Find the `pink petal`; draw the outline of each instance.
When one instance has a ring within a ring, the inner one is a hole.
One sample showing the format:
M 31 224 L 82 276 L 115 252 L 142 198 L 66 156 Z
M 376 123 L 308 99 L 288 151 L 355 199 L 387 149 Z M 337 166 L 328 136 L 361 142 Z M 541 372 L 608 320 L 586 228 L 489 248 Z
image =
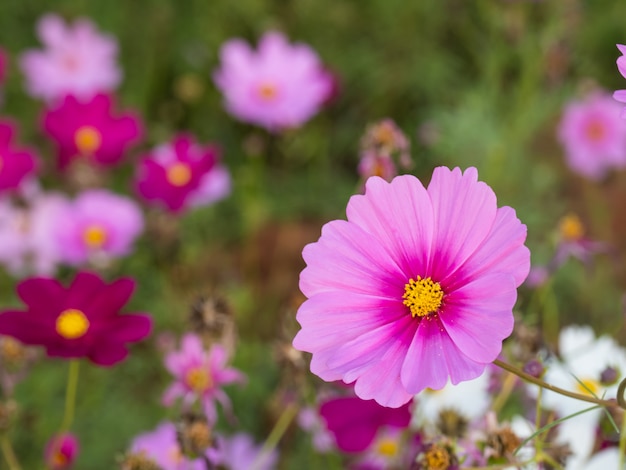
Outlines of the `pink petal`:
M 55 319 L 62 307 L 62 303 L 66 295 L 66 290 L 57 279 L 39 278 L 30 278 L 19 283 L 17 287 L 17 292 L 19 296 L 30 309 L 40 315 Z
M 177 398 L 185 395 L 186 391 L 185 387 L 179 382 L 175 382 L 166 389 L 163 395 L 162 399 L 162 403 L 166 406 L 171 406 L 175 400 Z
M 441 389 L 447 384 L 449 378 L 454 385 L 462 381 L 474 379 L 482 374 L 486 365 L 471 360 L 461 352 L 451 339 L 437 317 L 424 319 L 420 324 L 411 343 L 401 370 L 401 381 L 408 393 L 417 394 L 426 388 Z
M 366 192 L 364 196 L 353 196 L 347 206 L 348 221 L 356 224 L 372 235 L 386 247 L 396 263 L 404 274 L 413 277 L 420 275 L 425 276 L 429 269 L 429 261 L 433 237 L 433 211 L 429 194 L 418 179 L 410 175 L 395 177 L 391 185 L 379 177 L 370 177 L 366 184 Z
M 303 251 L 303 257 L 307 263 L 307 267 L 300 275 L 300 289 L 308 297 L 320 292 L 329 291 L 346 291 L 386 297 L 391 292 L 395 297 L 399 288 L 402 293 L 407 278 L 395 263 L 385 246 L 378 240 L 355 224 L 340 220 L 335 220 L 324 225 L 319 241 L 306 246 Z
M 463 174 L 458 167 L 451 171 L 445 167 L 439 167 L 434 170 L 428 190 L 433 205 L 435 232 L 433 250 L 431 254 L 432 264 L 432 278 L 438 281 L 444 279 L 448 273 L 453 272 L 471 256 L 485 239 L 490 231 L 496 217 L 497 203 L 495 195 L 489 186 L 482 182 L 477 182 L 477 172 L 475 168 L 468 168 Z
M 152 327 L 152 320 L 148 315 L 132 314 L 125 314 L 111 320 L 105 334 L 108 341 L 122 343 L 135 342 L 143 340 L 150 334 Z
M 447 333 L 458 348 L 467 357 L 477 362 L 485 363 L 493 361 L 501 352 L 503 339 L 509 336 L 513 329 L 514 321 L 512 310 L 516 300 L 517 294 L 515 282 L 511 276 L 507 274 L 494 273 L 483 276 L 468 284 L 446 297 L 446 304 L 439 317 Z
M 115 342 L 99 341 L 94 347 L 89 355 L 89 359 L 96 364 L 101 366 L 110 367 L 123 360 L 128 356 L 128 349 L 122 344 Z

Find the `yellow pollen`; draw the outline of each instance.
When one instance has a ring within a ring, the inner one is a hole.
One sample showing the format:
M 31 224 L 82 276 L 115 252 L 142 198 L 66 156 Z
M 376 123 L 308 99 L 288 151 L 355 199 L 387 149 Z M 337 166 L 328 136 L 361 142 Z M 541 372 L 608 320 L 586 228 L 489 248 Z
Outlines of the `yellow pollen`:
M 277 97 L 278 93 L 276 86 L 270 83 L 262 83 L 258 88 L 258 93 L 261 99 L 268 101 L 272 101 Z
M 54 468 L 64 468 L 65 465 L 67 465 L 68 461 L 67 457 L 62 453 L 59 451 L 57 451 L 53 454 L 52 459 Z
M 388 439 L 383 439 L 378 443 L 377 448 L 379 454 L 388 457 L 393 457 L 397 455 L 399 450 L 399 446 L 397 442 L 391 439 L 387 438 Z
M 103 227 L 96 225 L 90 225 L 83 231 L 83 240 L 89 248 L 99 248 L 103 246 L 107 239 L 107 234 Z
M 195 392 L 202 393 L 211 387 L 213 383 L 211 376 L 208 370 L 204 369 L 205 368 L 196 367 L 187 372 L 185 378 L 185 382 L 188 387 Z
M 403 304 L 409 307 L 412 317 L 423 317 L 437 312 L 441 305 L 444 294 L 439 283 L 434 281 L 429 277 L 422 279 L 419 275 L 416 282 L 412 277 L 405 286 L 405 292 L 403 296 Z
M 177 187 L 181 187 L 185 185 L 190 181 L 192 174 L 189 165 L 181 162 L 177 162 L 168 167 L 166 171 L 166 177 L 170 184 Z
M 567 241 L 575 241 L 579 240 L 583 237 L 584 233 L 584 227 L 580 219 L 577 215 L 573 214 L 568 214 L 560 219 L 559 224 L 559 231 L 562 238 Z
M 592 379 L 580 379 L 577 381 L 576 388 L 581 394 L 589 396 L 597 396 L 600 390 L 600 386 L 598 382 Z
M 76 147 L 81 154 L 86 155 L 91 155 L 100 148 L 102 140 L 101 133 L 95 128 L 91 126 L 81 126 L 76 132 L 74 138 Z
M 82 337 L 87 331 L 90 325 L 89 321 L 83 312 L 77 309 L 65 309 L 59 316 L 56 321 L 56 330 L 63 338 L 70 339 L 76 339 Z
M 605 136 L 606 132 L 605 126 L 600 122 L 596 121 L 592 121 L 587 125 L 586 129 L 586 134 L 589 139 L 593 141 L 598 141 L 602 140 Z
M 449 468 L 451 464 L 451 460 L 449 454 L 445 449 L 437 447 L 433 447 L 427 452 L 425 456 L 426 466 L 429 470 L 445 470 Z

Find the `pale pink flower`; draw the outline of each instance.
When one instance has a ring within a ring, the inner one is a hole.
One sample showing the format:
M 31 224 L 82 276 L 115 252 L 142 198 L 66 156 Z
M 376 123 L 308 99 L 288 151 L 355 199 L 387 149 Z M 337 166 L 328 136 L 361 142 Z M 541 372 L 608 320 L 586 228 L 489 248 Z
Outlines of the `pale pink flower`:
M 53 14 L 47 14 L 41 18 L 37 25 L 37 33 L 45 48 L 44 50 L 30 50 L 25 52 L 20 59 L 20 66 L 26 78 L 28 91 L 32 96 L 49 101 L 62 98 L 69 93 L 86 100 L 98 92 L 114 90 L 121 80 L 121 72 L 117 64 L 117 42 L 113 37 L 100 33 L 91 21 L 84 19 L 77 19 L 72 26 L 66 25 L 61 17 Z
M 53 275 L 60 260 L 59 247 L 52 234 L 57 224 L 59 214 L 68 201 L 59 194 L 51 193 L 47 194 L 36 191 L 28 196 L 28 207 L 18 207 L 8 200 L 0 200 L 0 263 L 14 276 L 21 277 L 32 275 Z
M 293 128 L 301 126 L 317 112 L 331 93 L 333 86 L 332 78 L 324 69 L 315 51 L 305 44 L 297 43 L 292 46 L 280 32 L 268 32 L 261 38 L 257 51 L 253 51 L 243 40 L 233 39 L 224 44 L 220 52 L 221 67 L 214 75 L 215 82 L 224 96 L 227 110 L 238 119 L 264 127 L 271 131 L 279 131 L 286 128 Z
M 229 437 L 218 436 L 216 440 L 216 450 L 212 452 L 211 459 L 215 465 L 224 470 L 272 470 L 277 467 L 278 459 L 278 454 L 275 449 L 268 452 L 263 452 L 261 445 L 256 445 L 252 437 L 245 433 L 238 433 Z
M 622 55 L 618 58 L 616 62 L 618 67 L 618 70 L 623 77 L 626 78 L 626 45 L 616 44 L 618 49 Z M 623 90 L 618 90 L 613 93 L 613 98 L 618 101 L 622 103 L 626 103 L 626 90 L 622 89 Z M 626 107 L 623 107 L 620 115 L 622 119 L 626 119 Z
M 82 193 L 72 202 L 64 206 L 57 216 L 54 232 L 49 235 L 54 237 L 58 244 L 58 248 L 61 259 L 68 264 L 77 266 L 89 263 L 97 265 L 107 262 L 111 259 L 128 255 L 132 251 L 134 240 L 143 232 L 143 216 L 139 207 L 132 199 L 112 193 L 106 190 L 89 190 Z
M 188 407 L 198 399 L 201 403 L 208 420 L 213 423 L 216 421 L 217 415 L 215 401 L 219 401 L 228 410 L 230 406 L 230 401 L 221 386 L 244 381 L 244 375 L 236 369 L 227 367 L 228 356 L 226 351 L 220 344 L 215 344 L 206 352 L 199 336 L 189 333 L 182 337 L 181 350 L 171 352 L 165 356 L 165 366 L 174 377 L 176 381 L 164 392 L 163 403 L 167 406 L 171 406 L 176 398 L 182 398 L 184 407 Z
M 596 180 L 603 178 L 612 169 L 624 168 L 626 164 L 626 127 L 620 117 L 620 106 L 607 94 L 603 92 L 598 92 L 590 95 L 582 100 L 570 102 L 565 108 L 558 129 L 558 138 L 564 148 L 566 160 L 570 168 L 575 172 L 588 178 Z
M 311 370 L 326 381 L 355 382 L 355 392 L 361 399 L 374 399 L 383 406 L 399 407 L 425 388 L 440 389 L 450 380 L 453 384 L 479 377 L 501 351 L 503 339 L 510 335 L 514 321 L 512 312 L 517 296 L 517 288 L 528 275 L 531 255 L 524 245 L 526 230 L 510 207 L 498 208 L 495 193 L 484 183 L 478 182 L 476 169 L 461 170 L 438 167 L 427 189 L 413 175 L 398 176 L 390 184 L 376 176 L 367 181 L 365 195 L 352 196 L 347 208 L 347 221 L 337 220 L 326 224 L 318 241 L 304 247 L 303 256 L 307 264 L 300 278 L 300 289 L 308 298 L 299 309 L 297 319 L 302 327 L 294 339 L 294 348 L 313 353 Z
M 173 423 L 167 422 L 162 423 L 153 431 L 141 434 L 135 437 L 132 443 L 130 451 L 131 454 L 139 454 L 152 463 L 157 465 L 163 470 L 204 470 L 207 468 L 202 459 L 189 459 L 182 454 L 177 438 L 176 427 Z

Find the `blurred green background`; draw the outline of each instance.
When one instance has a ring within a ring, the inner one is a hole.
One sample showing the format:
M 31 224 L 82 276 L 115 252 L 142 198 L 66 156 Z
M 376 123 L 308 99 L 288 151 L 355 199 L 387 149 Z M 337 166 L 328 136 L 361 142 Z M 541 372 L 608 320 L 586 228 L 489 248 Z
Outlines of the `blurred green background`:
M 42 104 L 26 96 L 16 58 L 27 48 L 39 47 L 34 24 L 45 12 L 56 12 L 69 20 L 85 16 L 118 39 L 124 78 L 118 95 L 119 108 L 135 108 L 142 114 L 147 132 L 143 150 L 168 139 L 178 130 L 189 130 L 203 142 L 218 142 L 235 187 L 228 200 L 183 216 L 178 238 L 165 241 L 152 232 L 144 236 L 135 254 L 112 268 L 109 276 L 132 275 L 140 285 L 129 309 L 152 312 L 158 327 L 150 340 L 133 347 L 130 359 L 108 371 L 82 364 L 74 432 L 81 438 L 82 449 L 76 469 L 109 470 L 136 434 L 177 415 L 160 406 L 160 396 L 170 380 L 162 365 L 156 339 L 163 331 L 184 332 L 190 307 L 198 295 L 216 293 L 225 296 L 235 312 L 240 336 L 234 363 L 250 377 L 245 389 L 230 388 L 240 429 L 253 433 L 260 442 L 270 430 L 290 378 L 282 376 L 273 351 L 284 330 L 295 332 L 292 318 L 301 299 L 297 286 L 303 245 L 316 239 L 323 222 L 343 216 L 348 196 L 360 190 L 356 169 L 360 137 L 368 123 L 390 116 L 411 139 L 414 173 L 428 182 L 433 166 L 477 166 L 480 177 L 494 188 L 501 205 L 512 205 L 529 229 L 528 243 L 535 263 L 546 263 L 552 254 L 558 218 L 571 211 L 580 215 L 592 237 L 611 243 L 617 251 L 610 257 L 599 258 L 591 271 L 572 261 L 556 275 L 547 294 L 551 299 L 552 338 L 560 325 L 581 321 L 624 338 L 621 298 L 626 279 L 622 256 L 626 247 L 626 174 L 615 174 L 603 183 L 590 183 L 568 170 L 554 135 L 563 104 L 597 85 L 608 90 L 626 87 L 614 64 L 619 54 L 614 43 L 626 42 L 626 2 L 602 0 L 507 1 L 433 0 L 239 0 L 23 1 L 0 1 L 0 44 L 11 56 L 2 112 L 19 123 L 22 142 L 35 146 L 46 161 L 53 162 L 53 149 L 38 130 Z M 219 63 L 219 47 L 231 37 L 242 37 L 254 44 L 269 28 L 284 31 L 291 40 L 310 44 L 340 81 L 338 98 L 302 128 L 276 137 L 233 119 L 223 110 L 222 99 L 211 78 Z M 41 448 L 61 422 L 67 367 L 62 361 L 42 359 L 16 390 L 21 411 L 12 438 L 25 470 L 42 468 Z M 315 455 L 307 439 L 292 429 L 281 447 L 281 469 L 325 468 L 330 463 Z M 130 193 L 130 165 L 114 174 L 113 188 Z M 15 304 L 13 279 L 1 277 L 4 303 Z M 520 306 L 532 306 L 529 292 L 522 290 Z M 56 178 L 47 176 L 46 187 L 59 188 Z M 531 322 L 539 314 L 530 308 L 524 309 Z M 238 428 L 223 422 L 226 432 Z

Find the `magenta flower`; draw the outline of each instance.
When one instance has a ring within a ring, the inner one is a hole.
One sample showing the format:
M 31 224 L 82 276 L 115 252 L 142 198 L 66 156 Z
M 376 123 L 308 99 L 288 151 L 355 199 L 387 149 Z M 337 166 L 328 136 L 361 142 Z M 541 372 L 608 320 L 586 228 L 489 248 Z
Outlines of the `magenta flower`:
M 329 399 L 320 405 L 320 414 L 325 421 L 327 428 L 333 435 L 338 448 L 345 452 L 362 452 L 369 448 L 381 428 L 388 427 L 403 429 L 409 426 L 411 419 L 410 405 L 406 404 L 396 409 L 391 409 L 380 406 L 374 400 L 363 400 L 357 397 L 343 397 Z
M 172 352 L 166 355 L 165 362 L 166 367 L 175 378 L 175 382 L 164 392 L 163 403 L 169 407 L 177 397 L 182 397 L 184 406 L 190 406 L 195 400 L 200 400 L 208 420 L 214 424 L 217 417 L 215 401 L 219 401 L 226 409 L 231 405 L 228 398 L 221 388 L 224 385 L 243 381 L 244 377 L 241 372 L 233 368 L 225 367 L 228 360 L 227 352 L 220 344 L 214 344 L 208 352 L 204 350 L 201 340 L 196 334 L 186 334 L 181 340 L 181 350 Z
M 26 149 L 15 147 L 12 143 L 15 132 L 14 125 L 8 121 L 0 121 L 0 191 L 17 189 L 23 181 L 34 173 L 36 169 L 36 159 L 32 152 Z
M 134 241 L 141 233 L 143 229 L 143 216 L 139 207 L 132 199 L 118 195 L 105 190 L 89 190 L 82 193 L 71 203 L 66 204 L 58 213 L 53 235 L 58 244 L 58 249 L 61 260 L 69 264 L 78 266 L 89 262 L 93 264 L 107 263 L 111 258 L 121 257 L 129 254 L 132 250 Z
M 324 69 L 316 53 L 308 45 L 298 43 L 291 46 L 283 35 L 277 32 L 268 32 L 260 40 L 257 52 L 253 51 L 245 42 L 239 39 L 233 39 L 223 45 L 220 54 L 222 66 L 214 75 L 214 80 L 224 96 L 226 109 L 238 119 L 264 127 L 271 131 L 279 131 L 286 128 L 299 127 L 315 114 L 330 95 L 333 88 L 333 79 Z
M 308 298 L 299 309 L 297 319 L 302 327 L 293 342 L 295 348 L 313 353 L 311 370 L 326 381 L 355 382 L 355 392 L 361 399 L 374 399 L 383 406 L 399 407 L 425 388 L 441 389 L 450 379 L 453 384 L 478 377 L 500 353 L 503 339 L 511 333 L 514 324 L 512 309 L 517 297 L 516 289 L 529 273 L 530 253 L 524 245 L 526 230 L 510 207 L 498 208 L 495 195 L 486 183 L 478 182 L 476 169 L 461 170 L 438 167 L 427 189 L 413 176 L 398 176 L 390 184 L 378 177 L 368 179 L 365 195 L 352 196 L 347 208 L 348 221 L 338 220 L 325 224 L 319 241 L 304 247 L 303 256 L 307 264 L 300 277 L 300 289 Z
M 119 310 L 129 301 L 136 283 L 130 278 L 119 279 L 110 284 L 106 284 L 97 275 L 86 272 L 79 272 L 67 289 L 57 279 L 43 278 L 31 278 L 18 283 L 17 293 L 26 305 L 26 310 L 15 310 L 11 309 L 0 312 L 0 334 L 14 337 L 26 345 L 39 345 L 45 347 L 48 355 L 52 357 L 74 358 L 87 357 L 95 364 L 103 366 L 111 366 L 125 359 L 128 354 L 126 343 L 137 342 L 147 337 L 151 329 L 151 318 L 144 314 L 132 314 L 120 315 Z
M 192 207 L 209 204 L 226 196 L 230 191 L 230 177 L 226 168 L 219 163 L 219 153 L 216 147 L 210 145 L 204 148 L 197 145 L 192 137 L 182 133 L 170 143 L 157 148 L 152 154 L 145 157 L 140 163 L 136 184 L 138 193 L 148 201 L 164 207 L 171 211 L 176 212 Z
M 20 66 L 26 78 L 28 91 L 33 97 L 42 98 L 49 101 L 59 99 L 70 93 L 84 99 L 91 98 L 96 93 L 115 89 L 121 80 L 121 72 L 117 65 L 117 43 L 113 37 L 99 33 L 91 21 L 84 19 L 77 20 L 73 26 L 66 26 L 60 16 L 49 14 L 41 18 L 37 26 L 37 33 L 45 48 L 44 50 L 31 50 L 24 53 L 20 59 Z
M 82 101 L 73 96 L 66 96 L 61 104 L 45 113 L 43 121 L 43 130 L 56 142 L 58 150 L 59 167 L 63 169 L 74 159 L 82 157 L 97 165 L 104 166 L 110 166 L 119 163 L 130 146 L 138 142 L 142 134 L 140 119 L 132 113 L 124 113 L 118 117 L 112 114 L 113 101 L 110 95 L 99 94 L 88 100 Z
M 73 435 L 69 433 L 65 433 L 51 438 L 47 444 L 44 453 L 44 458 L 47 467 L 52 470 L 63 470 L 71 468 L 79 452 L 79 446 L 78 439 Z
M 163 470 L 205 470 L 206 466 L 202 459 L 188 459 L 182 453 L 177 439 L 176 428 L 173 423 L 166 422 L 159 425 L 154 431 L 137 436 L 132 442 L 130 450 L 131 454 L 138 454 L 142 455 Z
M 565 150 L 566 161 L 573 171 L 591 179 L 597 180 L 603 178 L 610 169 L 626 167 L 626 128 L 619 116 L 620 106 L 606 93 L 594 93 L 582 100 L 569 103 L 565 108 L 558 130 L 558 137 Z
M 67 202 L 63 196 L 52 193 L 48 194 L 36 192 L 37 193 L 26 198 L 28 202 L 28 207 L 18 207 L 9 200 L 0 200 L 0 262 L 13 276 L 22 277 L 33 274 L 40 275 L 53 275 L 60 260 L 59 247 L 55 239 L 51 234 L 56 230 L 58 215 Z

